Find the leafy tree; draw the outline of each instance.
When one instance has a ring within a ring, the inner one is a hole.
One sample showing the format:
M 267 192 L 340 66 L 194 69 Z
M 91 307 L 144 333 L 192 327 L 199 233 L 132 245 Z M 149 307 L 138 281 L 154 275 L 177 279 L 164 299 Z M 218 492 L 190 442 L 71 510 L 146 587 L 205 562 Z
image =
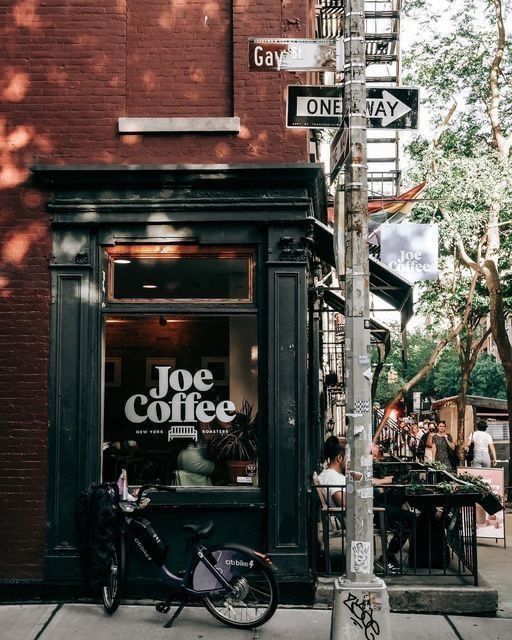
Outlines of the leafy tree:
M 405 61 L 411 80 L 424 88 L 438 132 L 433 143 L 419 139 L 409 148 L 413 162 L 412 179 L 428 177 L 429 185 L 426 196 L 436 202 L 420 206 L 416 213 L 418 219 L 439 220 L 444 252 L 461 268 L 477 278 L 478 287 L 483 286 L 489 307 L 491 330 L 505 371 L 510 430 L 512 434 L 512 345 L 506 331 L 505 317 L 512 307 L 511 229 L 512 219 L 512 171 L 510 161 L 512 142 L 512 85 L 506 81 L 512 70 L 512 45 L 506 38 L 504 12 L 510 10 L 510 2 L 506 0 L 467 0 L 463 3 L 451 3 L 447 1 L 408 0 L 404 6 L 420 24 L 422 39 L 415 43 Z M 475 364 L 476 358 L 473 347 L 466 344 L 466 363 Z
M 435 392 L 436 399 L 459 395 L 461 375 L 459 359 L 455 349 L 447 347 L 441 356 L 433 372 Z
M 375 401 L 382 405 L 386 405 L 390 400 L 394 398 L 405 382 L 407 377 L 415 374 L 425 363 L 435 345 L 435 340 L 424 331 L 418 328 L 408 334 L 407 364 L 405 368 L 402 358 L 402 344 L 399 324 L 392 324 L 390 328 L 391 334 L 391 350 L 382 373 L 379 378 L 377 389 L 374 397 Z M 431 397 L 434 392 L 434 385 L 433 374 L 426 376 L 414 389 L 420 391 L 424 397 Z
M 474 395 L 492 398 L 506 399 L 506 388 L 505 377 L 503 367 L 491 354 L 483 354 L 478 360 L 470 378 L 469 387 L 469 394 Z

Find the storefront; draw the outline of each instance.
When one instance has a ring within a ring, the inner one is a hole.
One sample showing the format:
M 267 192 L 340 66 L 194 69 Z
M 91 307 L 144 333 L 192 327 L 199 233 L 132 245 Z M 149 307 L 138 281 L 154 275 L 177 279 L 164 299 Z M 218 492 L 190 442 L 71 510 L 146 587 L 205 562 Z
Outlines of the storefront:
M 323 172 L 318 165 L 114 167 L 33 167 L 34 174 L 51 192 L 49 203 L 53 237 L 52 290 L 48 537 L 44 579 L 62 581 L 76 580 L 78 563 L 75 545 L 74 504 L 78 492 L 94 480 L 113 480 L 126 468 L 131 486 L 150 481 L 178 484 L 174 493 L 158 494 L 152 520 L 170 542 L 170 559 L 178 566 L 185 539 L 181 524 L 214 519 L 216 527 L 215 541 L 237 541 L 271 552 L 281 581 L 310 581 L 306 493 L 309 469 L 308 428 L 311 408 L 308 397 L 308 281 L 313 254 L 312 217 L 321 221 L 326 208 Z M 147 578 L 145 566 L 132 564 L 132 575 Z

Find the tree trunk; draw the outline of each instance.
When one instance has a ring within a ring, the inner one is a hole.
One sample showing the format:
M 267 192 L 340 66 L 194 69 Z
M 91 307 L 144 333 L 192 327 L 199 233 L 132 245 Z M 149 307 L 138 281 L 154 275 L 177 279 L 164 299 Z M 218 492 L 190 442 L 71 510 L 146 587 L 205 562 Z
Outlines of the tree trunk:
M 512 346 L 507 332 L 505 323 L 506 317 L 503 304 L 503 297 L 500 285 L 499 277 L 495 263 L 491 260 L 485 260 L 482 270 L 485 278 L 490 300 L 490 323 L 493 337 L 496 344 L 505 375 L 506 379 L 509 432 L 509 485 L 510 483 L 510 471 L 512 456 Z
M 461 369 L 461 377 L 460 392 L 457 401 L 457 429 L 456 450 L 460 465 L 463 466 L 465 459 L 464 453 L 465 433 L 465 414 L 470 371 L 465 367 Z
M 510 408 L 512 407 L 512 376 L 507 376 L 506 384 L 507 394 L 507 402 L 509 422 L 509 449 L 508 456 L 509 460 L 508 469 L 508 485 L 509 487 L 507 500 L 512 501 L 512 497 L 511 468 L 510 462 L 512 459 L 512 439 L 511 412 Z

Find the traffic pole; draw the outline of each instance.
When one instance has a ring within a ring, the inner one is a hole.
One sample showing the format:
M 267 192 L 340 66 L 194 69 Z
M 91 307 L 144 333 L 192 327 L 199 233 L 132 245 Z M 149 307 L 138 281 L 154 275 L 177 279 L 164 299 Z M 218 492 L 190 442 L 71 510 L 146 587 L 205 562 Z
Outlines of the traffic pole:
M 373 502 L 373 461 L 371 448 L 372 440 L 371 365 L 369 309 L 368 202 L 366 111 L 366 76 L 364 0 L 344 0 L 344 112 L 350 130 L 349 152 L 345 167 L 344 194 L 344 225 L 338 210 L 338 235 L 345 234 L 345 273 L 339 276 L 345 279 L 346 312 L 345 321 L 345 375 L 347 434 L 346 457 L 346 495 L 347 503 L 346 526 L 346 577 L 335 580 L 331 635 L 332 640 L 367 640 L 371 638 L 391 640 L 389 600 L 385 583 L 374 575 L 373 533 L 374 529 Z

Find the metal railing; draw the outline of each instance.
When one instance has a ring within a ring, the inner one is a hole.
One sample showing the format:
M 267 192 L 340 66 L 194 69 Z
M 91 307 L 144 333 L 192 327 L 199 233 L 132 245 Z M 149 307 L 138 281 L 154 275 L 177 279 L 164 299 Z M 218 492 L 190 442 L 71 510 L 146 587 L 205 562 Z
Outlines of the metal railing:
M 475 506 L 477 496 L 473 494 L 440 494 L 431 493 L 408 495 L 408 485 L 386 485 L 374 489 L 374 540 L 375 574 L 398 579 L 405 575 L 415 576 L 420 580 L 434 578 L 455 578 L 460 585 L 460 577 L 467 578 L 469 583 L 478 584 L 477 544 Z M 313 570 L 317 575 L 339 575 L 345 573 L 346 547 L 345 507 L 333 506 L 327 495 L 338 491 L 345 492 L 345 488 L 315 484 L 311 488 L 311 507 Z
M 382 448 L 382 452 L 403 460 L 414 461 L 420 461 L 423 459 L 424 451 L 422 451 L 420 445 L 421 437 L 416 436 L 409 432 L 405 432 L 400 428 L 395 420 L 389 418 L 385 426 L 382 430 L 377 441 L 378 446 Z M 375 429 L 380 421 L 381 417 L 378 412 L 375 412 Z

